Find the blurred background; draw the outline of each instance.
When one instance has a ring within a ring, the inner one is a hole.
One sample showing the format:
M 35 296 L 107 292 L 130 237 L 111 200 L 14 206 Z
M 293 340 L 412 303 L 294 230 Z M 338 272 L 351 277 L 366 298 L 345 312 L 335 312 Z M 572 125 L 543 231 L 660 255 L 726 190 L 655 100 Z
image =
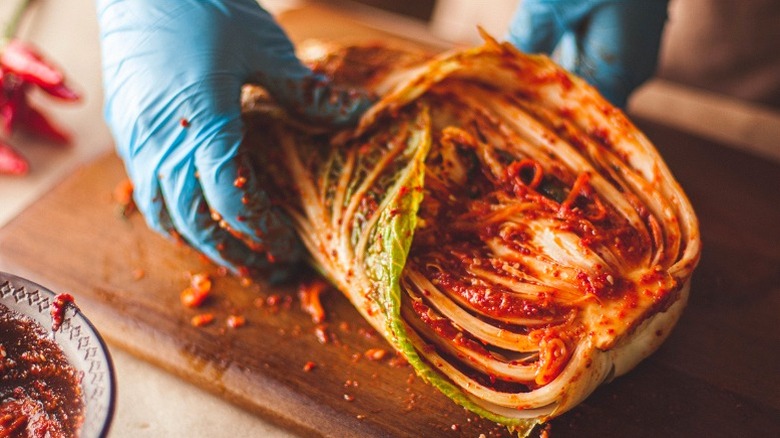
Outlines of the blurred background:
M 670 0 L 669 15 L 660 62 L 659 77 L 780 109 L 780 51 L 777 46 L 780 39 L 780 4 L 775 0 L 748 0 L 739 2 L 716 0 Z M 448 41 L 470 44 L 480 42 L 474 27 L 481 25 L 493 34 L 499 36 L 505 33 L 513 12 L 522 0 L 331 0 L 330 3 L 356 8 L 366 6 L 421 21 L 436 36 Z
M 656 77 L 635 92 L 627 107 L 630 113 L 739 147 L 773 160 L 780 160 L 780 60 L 780 2 L 776 0 L 725 1 L 721 0 L 669 0 L 669 17 L 664 34 Z M 481 26 L 497 37 L 503 37 L 519 0 L 321 0 L 321 2 L 343 9 L 376 26 L 406 34 L 408 38 L 434 40 L 443 44 L 478 44 L 480 39 L 475 26 Z M 293 0 L 266 0 L 265 4 L 283 9 L 306 2 Z

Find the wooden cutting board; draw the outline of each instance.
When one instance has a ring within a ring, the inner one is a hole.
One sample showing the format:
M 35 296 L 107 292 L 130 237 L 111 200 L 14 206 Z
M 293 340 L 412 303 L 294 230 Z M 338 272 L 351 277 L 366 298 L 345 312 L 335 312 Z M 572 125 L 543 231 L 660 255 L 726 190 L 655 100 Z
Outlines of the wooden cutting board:
M 56 291 L 72 291 L 80 307 L 115 348 L 123 348 L 257 414 L 307 436 L 502 436 L 504 429 L 468 413 L 412 375 L 411 367 L 393 364 L 391 350 L 337 291 L 330 291 L 323 297 L 328 319 L 321 330 L 299 306 L 295 288 L 313 274 L 304 269 L 288 284 L 271 286 L 260 280 L 250 286 L 217 274 L 218 270 L 191 250 L 168 241 L 148 230 L 139 214 L 123 220 L 111 198 L 114 186 L 126 177 L 119 160 L 110 154 L 77 172 L 0 231 L 0 268 L 43 284 Z M 552 422 L 553 437 L 656 436 L 780 436 L 780 330 L 776 321 L 780 305 L 780 167 L 713 143 L 646 122 L 641 125 L 659 148 L 691 198 L 703 225 L 704 255 L 694 277 L 689 307 L 663 348 L 627 375 L 599 389 L 575 410 Z M 178 293 L 188 285 L 187 272 L 209 272 L 214 278 L 213 297 L 198 311 L 182 307 Z M 189 319 L 200 311 L 214 313 L 216 321 L 208 327 L 194 328 Z M 237 329 L 226 328 L 226 318 L 233 313 L 246 317 L 247 325 Z M 364 353 L 372 349 L 385 349 L 389 353 L 380 360 L 369 360 Z M 307 361 L 316 366 L 305 372 Z M 329 340 L 321 343 L 322 332 Z
M 129 351 L 269 419 L 306 435 L 349 436 L 500 436 L 503 429 L 465 412 L 416 378 L 408 366 L 392 365 L 390 349 L 338 292 L 329 290 L 325 296 L 327 343 L 321 343 L 309 315 L 301 311 L 295 294 L 298 281 L 276 287 L 259 282 L 245 287 L 234 278 L 219 276 L 215 267 L 190 250 L 170 242 L 148 230 L 139 214 L 123 220 L 111 198 L 112 190 L 125 176 L 119 159 L 111 154 L 84 168 L 0 230 L 0 268 L 42 283 L 57 291 L 72 291 L 82 309 L 114 346 Z M 691 303 L 667 343 L 633 372 L 601 388 L 576 409 L 553 422 L 554 436 L 770 436 L 780 431 L 780 335 L 776 322 L 780 309 L 780 215 L 778 194 L 780 167 L 656 126 L 646 127 L 652 138 L 668 146 L 662 149 L 694 201 L 702 221 L 706 252 L 693 280 Z M 209 272 L 214 278 L 213 297 L 201 310 L 215 314 L 215 323 L 199 329 L 189 324 L 196 312 L 179 304 L 179 292 L 188 284 L 186 272 Z M 229 314 L 244 315 L 249 323 L 238 329 L 227 329 L 225 322 Z M 363 353 L 376 348 L 389 350 L 379 362 L 367 359 Z M 303 371 L 306 362 L 317 364 L 311 371 Z M 269 307 L 269 298 L 282 304 Z M 312 274 L 302 269 L 301 280 Z
M 125 176 L 120 160 L 112 154 L 81 170 L 0 231 L 0 268 L 39 282 L 57 291 L 72 291 L 78 305 L 113 345 L 123 348 L 245 407 L 307 435 L 344 436 L 434 436 L 449 432 L 453 424 L 470 431 L 493 430 L 495 426 L 479 421 L 413 377 L 411 367 L 394 364 L 392 351 L 337 291 L 329 291 L 323 296 L 327 317 L 325 324 L 317 325 L 300 307 L 296 292 L 298 285 L 314 275 L 303 268 L 295 280 L 281 286 L 270 286 L 259 279 L 252 285 L 243 285 L 231 276 L 221 276 L 218 269 L 189 249 L 171 242 L 151 232 L 138 213 L 125 220 L 112 200 L 112 190 Z M 188 273 L 208 272 L 213 280 L 212 297 L 199 310 L 184 308 L 178 295 L 188 285 Z M 214 314 L 215 322 L 207 327 L 193 327 L 189 319 L 202 311 Z M 227 328 L 226 319 L 232 314 L 244 316 L 248 324 L 236 329 Z M 381 360 L 366 359 L 365 352 L 379 348 L 388 352 Z M 316 365 L 308 372 L 303 369 L 309 361 Z M 321 342 L 323 332 L 329 340 Z

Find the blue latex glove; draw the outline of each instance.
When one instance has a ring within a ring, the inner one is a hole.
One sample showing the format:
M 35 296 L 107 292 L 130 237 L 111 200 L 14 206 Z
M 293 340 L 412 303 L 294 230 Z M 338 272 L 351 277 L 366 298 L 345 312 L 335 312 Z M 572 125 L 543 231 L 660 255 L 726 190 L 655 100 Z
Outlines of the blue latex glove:
M 666 21 L 668 0 L 522 0 L 510 25 L 508 40 L 524 52 L 550 54 L 560 46 L 558 62 L 566 69 L 582 77 L 597 88 L 606 98 L 619 107 L 625 106 L 629 95 L 633 90 L 653 75 L 655 71 L 663 28 Z
M 292 44 L 273 18 L 253 0 L 97 0 L 101 36 L 106 118 L 134 186 L 134 198 L 149 225 L 160 233 L 180 237 L 214 261 L 242 274 L 255 268 L 268 272 L 271 262 L 293 262 L 303 254 L 285 215 L 270 203 L 240 147 L 243 127 L 240 112 L 240 90 L 243 83 L 252 82 L 262 85 L 289 111 L 308 119 L 340 125 L 351 123 L 371 103 L 365 95 L 333 88 L 324 78 L 315 75 L 296 58 Z

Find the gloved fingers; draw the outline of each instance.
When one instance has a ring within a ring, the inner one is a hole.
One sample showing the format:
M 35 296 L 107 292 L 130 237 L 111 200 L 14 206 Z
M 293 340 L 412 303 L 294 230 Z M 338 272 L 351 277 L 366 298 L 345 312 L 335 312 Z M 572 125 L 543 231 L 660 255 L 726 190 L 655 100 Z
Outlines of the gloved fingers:
M 339 126 L 351 124 L 373 103 L 374 98 L 366 91 L 334 86 L 325 76 L 315 74 L 297 58 L 293 44 L 284 31 L 269 13 L 261 8 L 255 1 L 242 1 L 235 1 L 232 6 L 235 10 L 233 28 L 244 29 L 251 33 L 245 38 L 240 39 L 246 58 L 247 77 L 243 80 L 259 84 L 266 88 L 279 103 L 292 113 L 317 123 Z
M 197 138 L 199 145 L 194 157 L 201 187 L 211 209 L 212 215 L 220 225 L 258 254 L 262 254 L 269 263 L 283 262 L 287 263 L 298 261 L 302 255 L 302 250 L 289 221 L 280 209 L 272 205 L 265 191 L 260 188 L 257 176 L 247 157 L 240 151 L 242 138 L 241 121 L 238 113 L 211 125 L 212 129 Z
M 522 0 L 515 12 L 510 24 L 507 40 L 520 50 L 529 53 L 540 53 L 551 54 L 566 31 L 568 25 L 565 18 L 554 2 L 539 0 Z
M 274 77 L 267 77 L 262 83 L 277 100 L 290 112 L 317 124 L 336 126 L 345 126 L 356 123 L 358 118 L 370 107 L 376 97 L 363 90 L 336 86 L 328 79 L 321 75 L 310 73 L 297 79 Z
M 218 223 L 213 220 L 207 203 L 203 196 L 196 174 L 193 160 L 186 160 L 175 165 L 162 167 L 159 181 L 164 204 L 175 230 L 184 241 L 218 264 L 227 267 L 237 274 L 245 276 L 257 270 L 265 271 L 269 263 L 259 254 L 252 251 L 241 242 L 219 227 Z
M 141 173 L 133 173 L 135 169 L 129 167 L 130 178 L 133 183 L 133 198 L 138 209 L 145 219 L 148 226 L 158 233 L 168 237 L 177 234 L 171 220 L 163 199 L 162 193 L 157 179 L 154 175 L 154 170 L 146 169 Z
M 667 16 L 667 0 L 644 1 L 603 2 L 590 13 L 588 20 L 584 23 L 577 40 L 577 57 L 574 71 L 600 90 L 602 94 L 616 106 L 624 107 L 631 92 L 654 74 L 656 67 L 663 29 Z

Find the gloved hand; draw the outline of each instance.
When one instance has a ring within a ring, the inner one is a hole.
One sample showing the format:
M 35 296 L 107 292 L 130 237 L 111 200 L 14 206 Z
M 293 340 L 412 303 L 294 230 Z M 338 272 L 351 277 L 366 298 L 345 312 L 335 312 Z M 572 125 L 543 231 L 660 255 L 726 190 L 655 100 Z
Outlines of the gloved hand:
M 508 40 L 523 52 L 551 54 L 560 44 L 559 63 L 568 70 L 582 77 L 597 88 L 606 98 L 619 107 L 625 106 L 629 95 L 633 90 L 655 73 L 662 32 L 667 16 L 667 0 L 522 0 L 510 25 Z
M 252 268 L 268 271 L 271 262 L 293 262 L 303 254 L 284 213 L 272 205 L 239 146 L 242 140 L 240 92 L 243 83 L 254 82 L 264 86 L 280 104 L 296 115 L 336 125 L 351 123 L 371 104 L 365 95 L 335 88 L 323 78 L 315 75 L 296 58 L 292 44 L 273 18 L 253 0 L 97 0 L 101 39 L 106 118 L 134 187 L 135 201 L 151 227 L 163 234 L 180 237 L 214 261 L 242 275 Z

